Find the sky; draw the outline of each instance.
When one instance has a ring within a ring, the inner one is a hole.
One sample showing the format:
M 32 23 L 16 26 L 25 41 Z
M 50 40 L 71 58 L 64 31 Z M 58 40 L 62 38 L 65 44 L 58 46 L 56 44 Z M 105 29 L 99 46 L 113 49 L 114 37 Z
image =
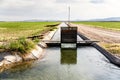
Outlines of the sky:
M 0 21 L 14 21 L 29 20 L 33 19 L 46 20 L 68 20 L 68 8 L 70 5 L 70 19 L 73 20 L 86 20 L 99 18 L 116 17 L 120 17 L 120 0 L 0 0 Z

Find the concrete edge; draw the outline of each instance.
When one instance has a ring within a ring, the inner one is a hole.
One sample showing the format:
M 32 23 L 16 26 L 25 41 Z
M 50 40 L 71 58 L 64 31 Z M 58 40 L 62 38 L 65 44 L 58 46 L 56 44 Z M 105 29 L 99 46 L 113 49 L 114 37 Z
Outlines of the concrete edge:
M 31 51 L 30 54 L 26 55 L 24 58 L 24 59 L 18 55 L 17 54 L 15 55 L 10 55 L 4 56 L 4 58 L 0 63 L 0 67 L 7 65 L 11 65 L 17 62 L 21 62 L 30 60 L 34 60 L 38 59 L 43 56 L 42 51 L 43 53 L 43 48 L 40 47 L 36 45 L 36 48 Z
M 48 33 L 50 34 L 46 34 L 46 37 L 45 35 L 44 39 L 41 40 L 51 40 L 54 36 L 57 31 L 57 29 L 55 30 Z M 43 42 L 40 42 L 37 44 L 43 48 L 47 48 L 48 47 L 47 44 Z
M 116 65 L 116 66 L 120 67 L 120 59 L 116 57 L 107 51 L 103 48 L 97 44 L 95 43 L 94 43 L 90 45 L 94 47 L 103 54 L 111 63 Z M 78 35 L 84 40 L 91 40 L 85 36 L 79 32 L 78 31 Z
M 54 31 L 54 34 L 52 34 L 50 40 L 53 39 L 54 36 L 58 30 L 58 29 Z
M 42 54 L 42 53 L 45 47 L 46 49 L 47 45 L 44 43 L 39 42 L 36 46 L 36 48 L 31 51 L 30 54 L 29 54 L 24 57 L 24 61 L 35 60 L 40 58 L 45 54 Z M 17 62 L 23 62 L 23 58 L 16 54 L 17 55 L 8 55 L 3 57 L 3 59 L 0 63 L 0 67 L 4 67 L 6 65 L 11 65 Z M 54 35 L 56 31 L 56 30 L 52 31 L 51 31 L 47 33 L 46 33 L 43 39 L 44 40 L 50 40 Z

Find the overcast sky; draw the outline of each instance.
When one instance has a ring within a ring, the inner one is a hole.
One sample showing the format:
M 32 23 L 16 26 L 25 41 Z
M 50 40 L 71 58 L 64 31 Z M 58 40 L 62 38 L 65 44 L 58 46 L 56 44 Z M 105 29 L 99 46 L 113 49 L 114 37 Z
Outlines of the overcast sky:
M 82 20 L 98 18 L 116 17 L 120 17 L 120 0 L 0 0 L 0 21 L 4 20 L 8 21 L 19 20 L 39 19 L 48 20 L 67 20 L 68 10 L 68 6 L 72 7 L 71 8 L 71 20 Z

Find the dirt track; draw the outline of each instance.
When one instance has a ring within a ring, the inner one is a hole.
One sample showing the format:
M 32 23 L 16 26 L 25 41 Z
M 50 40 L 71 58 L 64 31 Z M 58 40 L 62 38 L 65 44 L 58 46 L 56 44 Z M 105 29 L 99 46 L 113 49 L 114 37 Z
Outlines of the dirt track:
M 78 27 L 78 31 L 83 34 L 89 38 L 93 40 L 98 40 L 102 42 L 111 43 L 120 43 L 120 32 L 114 31 L 103 29 L 92 27 L 86 25 L 74 24 L 70 24 L 73 26 L 77 26 Z

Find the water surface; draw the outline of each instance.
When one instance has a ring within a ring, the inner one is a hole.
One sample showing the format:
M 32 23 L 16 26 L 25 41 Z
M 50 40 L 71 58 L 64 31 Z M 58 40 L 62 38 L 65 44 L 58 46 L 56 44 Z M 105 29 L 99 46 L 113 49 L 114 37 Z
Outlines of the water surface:
M 45 54 L 45 58 L 44 58 L 41 60 L 39 60 L 32 64 L 31 67 L 26 68 L 28 69 L 23 69 L 15 71 L 13 71 L 9 70 L 2 73 L 0 75 L 1 80 L 5 80 L 9 79 L 16 80 L 119 80 L 120 78 L 120 68 L 117 67 L 112 64 L 110 64 L 108 60 L 98 51 L 95 48 L 91 47 L 81 47 L 76 50 L 65 50 L 58 48 L 50 48 L 46 49 Z M 68 53 L 69 51 L 70 53 L 70 54 Z

